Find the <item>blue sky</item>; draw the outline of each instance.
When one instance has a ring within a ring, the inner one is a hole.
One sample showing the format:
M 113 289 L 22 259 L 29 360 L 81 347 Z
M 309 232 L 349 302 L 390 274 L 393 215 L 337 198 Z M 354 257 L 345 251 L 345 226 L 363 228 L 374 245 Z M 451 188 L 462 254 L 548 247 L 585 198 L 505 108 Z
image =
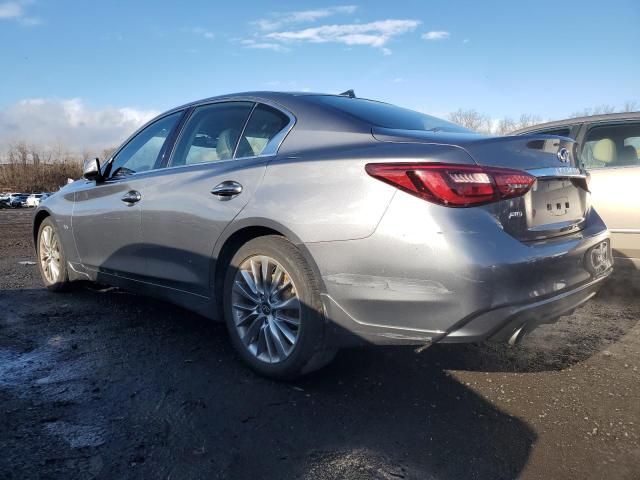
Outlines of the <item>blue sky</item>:
M 640 3 L 636 0 L 584 1 L 493 1 L 315 2 L 203 1 L 76 1 L 64 0 L 0 1 L 0 112 L 19 117 L 19 105 L 58 102 L 87 116 L 126 111 L 134 120 L 194 99 L 240 90 L 303 90 L 335 92 L 353 88 L 359 96 L 380 99 L 441 116 L 459 108 L 474 108 L 495 118 L 530 113 L 546 118 L 562 118 L 577 110 L 602 104 L 620 106 L 627 100 L 640 101 L 640 63 L 637 59 L 640 42 Z

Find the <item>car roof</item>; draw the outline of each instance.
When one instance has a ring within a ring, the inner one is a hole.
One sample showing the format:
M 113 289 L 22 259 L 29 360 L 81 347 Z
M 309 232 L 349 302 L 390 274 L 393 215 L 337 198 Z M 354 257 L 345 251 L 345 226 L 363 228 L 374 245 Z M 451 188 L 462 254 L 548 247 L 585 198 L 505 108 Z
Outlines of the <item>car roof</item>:
M 542 123 L 520 129 L 513 132 L 512 134 L 516 135 L 522 133 L 548 128 L 569 126 L 586 123 L 609 121 L 632 120 L 640 120 L 640 112 L 626 112 L 622 113 L 603 114 L 570 118 Z
M 342 97 L 348 97 L 348 95 L 316 92 L 296 91 L 289 92 L 273 91 L 247 91 L 210 97 L 190 102 L 172 109 L 162 114 L 163 115 L 176 111 L 191 107 L 213 102 L 225 100 L 248 100 L 270 102 L 280 105 L 288 109 L 294 108 L 302 103 L 311 103 L 305 101 L 305 97 L 329 96 Z M 370 99 L 362 97 L 352 97 L 359 99 L 381 103 L 385 103 L 378 100 Z

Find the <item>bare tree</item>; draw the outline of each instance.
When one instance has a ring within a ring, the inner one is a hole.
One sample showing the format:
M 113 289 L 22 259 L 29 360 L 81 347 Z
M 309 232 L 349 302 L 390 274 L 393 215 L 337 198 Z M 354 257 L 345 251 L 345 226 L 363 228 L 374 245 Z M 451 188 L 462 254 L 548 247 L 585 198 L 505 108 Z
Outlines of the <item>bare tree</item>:
M 464 110 L 459 108 L 458 110 L 449 114 L 449 120 L 462 126 L 477 131 L 486 130 L 486 126 L 489 121 L 488 117 L 479 113 L 474 109 Z
M 638 110 L 639 110 L 638 105 L 639 104 L 635 101 L 627 100 L 623 105 L 622 113 L 623 112 L 634 112 Z
M 509 117 L 503 117 L 498 123 L 496 129 L 494 133 L 498 135 L 506 135 L 516 130 L 517 126 L 515 121 Z
M 522 114 L 519 119 L 516 125 L 516 129 L 524 128 L 538 124 L 542 122 L 542 120 L 540 116 L 529 114 Z
M 66 184 L 68 178 L 80 178 L 82 170 L 80 159 L 69 154 L 67 149 L 60 145 L 54 149 L 40 148 L 30 145 L 25 142 L 19 142 L 10 146 L 5 156 L 7 162 L 0 165 L 0 188 L 9 190 L 26 192 L 45 191 L 54 191 Z
M 574 118 L 579 117 L 596 115 L 605 114 L 615 113 L 617 109 L 613 106 L 608 104 L 603 104 L 590 108 L 585 108 L 584 110 L 580 111 L 573 112 L 570 116 L 570 118 Z
M 117 147 L 109 147 L 111 148 L 106 148 L 102 150 L 102 155 L 100 158 L 101 162 L 103 162 L 109 159 L 113 154 L 116 151 Z

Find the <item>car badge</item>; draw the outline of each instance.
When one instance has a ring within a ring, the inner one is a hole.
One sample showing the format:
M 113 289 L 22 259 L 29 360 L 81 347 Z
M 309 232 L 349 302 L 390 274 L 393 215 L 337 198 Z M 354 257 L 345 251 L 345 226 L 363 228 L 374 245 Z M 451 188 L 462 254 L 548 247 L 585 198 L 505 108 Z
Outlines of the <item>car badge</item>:
M 565 148 L 561 148 L 557 153 L 558 160 L 564 163 L 568 163 L 570 159 L 570 156 L 569 151 Z

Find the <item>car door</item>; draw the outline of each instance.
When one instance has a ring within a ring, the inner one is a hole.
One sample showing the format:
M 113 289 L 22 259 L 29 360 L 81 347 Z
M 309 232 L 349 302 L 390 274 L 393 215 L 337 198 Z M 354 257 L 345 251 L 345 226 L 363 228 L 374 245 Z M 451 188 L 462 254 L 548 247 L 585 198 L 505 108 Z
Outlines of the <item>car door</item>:
M 139 203 L 147 176 L 162 163 L 167 144 L 177 124 L 184 112 L 179 111 L 165 116 L 143 129 L 129 140 L 103 168 L 104 179 L 100 181 L 86 181 L 75 193 L 72 221 L 72 229 L 79 257 L 85 268 L 107 274 L 128 276 L 134 278 L 145 273 L 145 260 L 140 254 L 142 242 L 141 216 Z
M 590 174 L 589 188 L 592 194 L 592 204 L 604 220 L 612 235 L 612 247 L 614 255 L 621 259 L 640 259 L 640 198 L 637 191 L 640 180 L 640 122 L 626 121 L 607 123 L 595 123 L 588 126 L 581 145 L 580 159 Z
M 140 202 L 142 210 L 142 228 L 149 281 L 153 283 L 206 297 L 211 295 L 209 286 L 213 247 L 224 229 L 249 201 L 264 175 L 268 158 L 274 151 L 272 140 L 292 122 L 290 117 L 274 108 L 245 101 L 227 101 L 199 106 L 193 109 L 176 143 L 168 168 L 153 172 L 145 186 L 144 199 Z

